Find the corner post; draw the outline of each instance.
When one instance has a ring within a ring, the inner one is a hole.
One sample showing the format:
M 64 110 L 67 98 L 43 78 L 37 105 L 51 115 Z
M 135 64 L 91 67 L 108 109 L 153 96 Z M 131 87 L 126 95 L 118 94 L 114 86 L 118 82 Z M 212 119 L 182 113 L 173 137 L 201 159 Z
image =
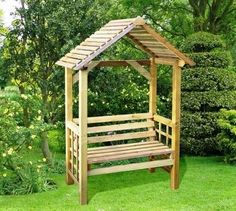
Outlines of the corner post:
M 88 71 L 84 69 L 80 70 L 79 71 L 79 81 L 80 79 L 79 86 L 79 181 L 80 201 L 81 205 L 86 204 L 87 204 L 87 152 L 87 111 L 88 113 L 87 106 L 87 101 L 88 81 Z
M 157 84 L 157 73 L 155 59 L 153 56 L 150 60 L 151 60 L 150 65 L 150 73 L 151 77 L 149 87 L 149 113 L 151 113 L 153 117 L 156 112 L 156 108 L 157 100 L 156 96 Z M 150 156 L 149 159 L 151 161 L 155 160 L 155 156 Z M 149 171 L 151 173 L 155 172 L 155 168 L 150 168 Z M 153 141 L 156 139 L 152 137 L 148 140 Z M 155 128 L 153 128 L 149 130 L 153 130 Z
M 171 168 L 171 188 L 174 189 L 178 189 L 179 185 L 179 166 L 180 146 L 180 117 L 181 89 L 181 69 L 178 65 L 178 63 L 174 64 L 173 67 L 172 88 L 172 121 L 173 125 L 172 132 L 172 142 L 171 146 L 173 151 L 172 157 L 173 161 L 173 165 Z
M 72 69 L 68 68 L 65 68 L 65 121 L 66 129 L 65 127 L 66 141 L 65 139 L 66 143 L 66 183 L 69 185 L 74 183 L 74 182 L 69 172 L 71 171 L 71 164 L 70 162 L 71 158 L 71 154 L 70 150 L 71 144 L 70 130 L 67 127 L 67 121 L 72 121 L 73 117 L 72 106 L 73 108 L 72 91 L 72 84 L 73 86 L 72 79 Z

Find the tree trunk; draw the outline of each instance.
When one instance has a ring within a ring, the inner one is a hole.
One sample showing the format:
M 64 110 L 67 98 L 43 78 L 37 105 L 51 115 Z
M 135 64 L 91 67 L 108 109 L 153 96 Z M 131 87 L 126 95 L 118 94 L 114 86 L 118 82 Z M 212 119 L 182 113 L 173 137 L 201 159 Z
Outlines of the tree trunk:
M 48 136 L 46 131 L 44 131 L 43 133 L 42 131 L 41 138 L 41 144 L 43 156 L 47 159 L 47 162 L 50 166 L 52 163 L 52 154 L 49 147 L 48 140 Z
M 23 109 L 23 123 L 25 127 L 29 127 L 30 123 L 29 118 L 29 110 L 28 106 L 27 106 L 23 103 L 22 107 Z M 21 94 L 25 94 L 25 88 L 23 86 L 19 86 L 19 89 Z

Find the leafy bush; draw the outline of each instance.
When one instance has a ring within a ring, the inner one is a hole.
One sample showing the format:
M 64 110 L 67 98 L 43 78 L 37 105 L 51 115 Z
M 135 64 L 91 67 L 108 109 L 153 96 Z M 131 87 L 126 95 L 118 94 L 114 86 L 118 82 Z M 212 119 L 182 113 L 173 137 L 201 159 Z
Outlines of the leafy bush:
M 183 70 L 182 79 L 182 125 L 181 124 L 182 133 L 181 140 L 182 150 L 187 153 L 202 155 L 220 153 L 217 143 L 217 136 L 220 131 L 217 121 L 219 110 L 223 108 L 232 109 L 236 109 L 236 83 L 235 85 L 236 77 L 236 72 L 228 67 L 231 63 L 231 58 L 229 53 L 224 49 L 225 45 L 223 41 L 218 36 L 207 33 L 197 33 L 190 36 L 187 40 L 183 48 L 191 54 L 189 54 L 196 63 L 196 67 L 185 69 Z
M 185 41 L 183 47 L 182 45 L 182 50 L 185 52 L 205 52 L 210 51 L 217 48 L 225 48 L 226 45 L 220 37 L 216 35 L 212 35 L 211 33 L 203 32 L 198 32 L 189 36 Z
M 236 110 L 228 110 L 222 109 L 220 113 L 220 117 L 218 121 L 218 123 L 221 129 L 221 133 L 218 136 L 218 141 L 219 149 L 224 152 L 225 156 L 225 161 L 229 163 L 236 163 Z
M 35 131 L 36 130 L 19 125 L 22 118 L 19 118 L 19 122 L 17 122 L 18 116 L 20 117 L 21 106 L 19 102 L 0 96 L 0 101 L 0 145 L 0 194 L 25 194 L 44 191 L 50 189 L 55 188 L 55 183 L 49 178 L 47 176 L 45 169 L 45 163 L 46 159 L 42 159 L 40 162 L 25 161 L 21 158 L 26 152 L 32 148 L 32 143 L 36 137 Z

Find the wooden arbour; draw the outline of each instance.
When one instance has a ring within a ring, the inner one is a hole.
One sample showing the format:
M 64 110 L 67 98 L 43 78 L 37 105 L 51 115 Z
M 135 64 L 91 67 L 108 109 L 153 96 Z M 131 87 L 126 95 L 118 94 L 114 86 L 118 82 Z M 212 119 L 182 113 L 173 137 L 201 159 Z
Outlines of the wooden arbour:
M 92 35 L 69 53 L 58 61 L 57 64 L 65 67 L 65 97 L 66 129 L 66 178 L 67 184 L 71 184 L 75 183 L 79 184 L 80 196 L 80 204 L 87 204 L 87 176 L 142 169 L 149 169 L 150 172 L 154 172 L 155 168 L 160 167 L 170 174 L 171 182 L 171 188 L 176 190 L 179 186 L 179 168 L 180 134 L 180 105 L 181 83 L 181 69 L 185 64 L 194 65 L 194 62 L 175 48 L 149 26 L 145 22 L 141 17 L 131 19 L 115 20 L 111 21 Z M 88 117 L 87 104 L 88 80 L 88 74 L 93 68 L 104 67 L 109 67 L 119 66 L 131 66 L 149 81 L 149 111 L 146 113 L 115 115 L 111 116 Z M 164 64 L 173 66 L 172 79 L 172 118 L 170 119 L 158 115 L 156 110 L 157 102 L 157 64 Z M 127 60 L 93 61 L 95 57 L 124 36 L 129 38 L 139 47 L 150 55 L 150 59 L 146 60 Z M 108 167 L 98 168 L 94 168 L 93 164 L 119 160 L 133 159 L 139 157 L 148 157 L 148 161 Z M 72 93 L 72 85 L 78 82 L 79 86 L 79 118 L 73 118 L 72 108 L 73 104 Z M 129 143 L 115 144 L 110 146 L 90 147 L 92 143 L 113 142 L 120 141 L 125 139 Z

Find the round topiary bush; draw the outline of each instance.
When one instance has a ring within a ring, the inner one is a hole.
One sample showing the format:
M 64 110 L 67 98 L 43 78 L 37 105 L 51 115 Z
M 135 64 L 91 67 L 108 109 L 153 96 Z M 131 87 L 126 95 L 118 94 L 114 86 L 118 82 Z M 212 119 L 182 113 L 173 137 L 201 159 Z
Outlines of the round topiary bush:
M 192 68 L 187 68 L 183 70 L 182 79 L 182 123 L 181 127 L 182 131 L 181 140 L 182 150 L 187 153 L 200 155 L 213 154 L 220 152 L 217 143 L 217 136 L 220 132 L 220 129 L 217 123 L 219 116 L 219 110 L 223 108 L 230 109 L 236 109 L 236 72 L 228 68 L 231 64 L 232 60 L 229 52 L 225 50 L 225 44 L 218 36 L 204 32 L 199 32 L 194 34 L 193 34 L 187 39 L 183 48 L 196 63 L 196 66 Z

